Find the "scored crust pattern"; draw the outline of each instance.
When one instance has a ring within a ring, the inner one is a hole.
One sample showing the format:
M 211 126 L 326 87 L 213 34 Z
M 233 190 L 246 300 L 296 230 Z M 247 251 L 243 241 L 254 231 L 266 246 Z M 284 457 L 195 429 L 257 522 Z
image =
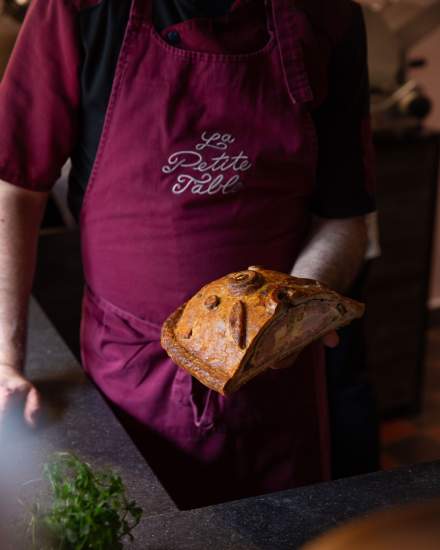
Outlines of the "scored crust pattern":
M 248 363 L 258 344 L 272 327 L 282 325 L 285 314 L 298 306 L 307 313 L 307 306 L 313 303 L 322 303 L 322 307 L 331 306 L 335 315 L 325 330 L 332 330 L 348 324 L 354 319 L 363 315 L 364 306 L 329 289 L 317 281 L 292 277 L 286 274 L 257 267 L 251 267 L 247 270 L 227 275 L 203 287 L 196 295 L 170 315 L 163 325 L 161 341 L 163 347 L 174 362 L 210 388 L 225 395 L 235 390 L 268 367 L 255 369 Z M 308 334 L 302 342 L 305 346 L 326 333 L 321 330 L 321 334 Z
M 241 349 L 245 348 L 246 340 L 246 307 L 244 303 L 240 300 L 235 302 L 233 306 L 230 314 L 229 323 L 231 334 L 234 341 Z

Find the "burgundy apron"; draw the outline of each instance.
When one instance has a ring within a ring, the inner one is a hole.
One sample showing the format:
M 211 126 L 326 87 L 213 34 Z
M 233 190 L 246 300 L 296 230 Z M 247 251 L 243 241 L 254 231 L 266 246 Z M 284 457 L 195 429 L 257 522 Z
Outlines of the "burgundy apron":
M 223 53 L 210 20 L 196 19 L 175 25 L 183 41 L 179 47 L 170 45 L 153 27 L 150 0 L 134 0 L 118 64 L 100 145 L 83 206 L 81 224 L 86 289 L 83 306 L 82 347 L 84 368 L 111 402 L 128 417 L 136 432 L 136 441 L 170 493 L 182 508 L 279 490 L 329 478 L 329 450 L 322 345 L 309 346 L 292 368 L 264 373 L 228 399 L 207 390 L 169 359 L 160 346 L 160 325 L 171 312 L 206 283 L 221 276 L 256 264 L 289 273 L 304 242 L 309 223 L 308 202 L 313 188 L 317 156 L 316 138 L 309 111 L 312 94 L 302 59 L 301 32 L 308 32 L 306 20 L 291 0 L 273 0 L 267 3 L 242 0 L 224 20 L 230 32 L 248 42 L 244 52 Z M 264 42 L 247 47 L 261 36 L 252 31 L 264 24 Z

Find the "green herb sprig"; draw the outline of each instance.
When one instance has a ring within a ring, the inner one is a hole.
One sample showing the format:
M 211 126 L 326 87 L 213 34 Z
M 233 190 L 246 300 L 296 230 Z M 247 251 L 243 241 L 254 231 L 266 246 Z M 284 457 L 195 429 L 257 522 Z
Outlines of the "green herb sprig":
M 119 550 L 123 548 L 124 539 L 133 541 L 132 531 L 139 524 L 143 510 L 133 501 L 128 500 L 123 482 L 120 476 L 111 471 L 93 471 L 89 465 L 71 453 L 57 453 L 53 461 L 43 466 L 44 476 L 48 481 L 53 494 L 53 501 L 49 510 L 43 512 L 38 502 L 34 507 L 34 512 L 30 524 L 34 549 L 49 548 L 40 545 L 39 536 L 44 532 L 49 533 L 50 539 L 57 542 L 49 547 L 55 550 Z

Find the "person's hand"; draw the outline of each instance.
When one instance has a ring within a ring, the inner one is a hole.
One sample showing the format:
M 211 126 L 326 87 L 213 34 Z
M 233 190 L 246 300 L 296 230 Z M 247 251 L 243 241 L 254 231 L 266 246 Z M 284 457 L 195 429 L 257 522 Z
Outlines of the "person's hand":
M 332 331 L 322 337 L 321 341 L 325 346 L 330 348 L 334 348 L 338 346 L 340 341 L 339 337 L 336 331 Z M 279 362 L 275 365 L 270 368 L 277 370 L 291 367 L 294 364 L 301 352 L 301 351 L 297 353 L 290 356 Z
M 340 339 L 337 332 L 334 330 L 325 335 L 321 340 L 325 347 L 334 348 L 338 346 L 340 342 Z
M 25 422 L 31 427 L 35 427 L 38 414 L 41 408 L 41 400 L 38 392 L 34 386 L 16 369 L 12 367 L 0 365 L 0 423 L 7 413 L 16 410 L 23 413 Z

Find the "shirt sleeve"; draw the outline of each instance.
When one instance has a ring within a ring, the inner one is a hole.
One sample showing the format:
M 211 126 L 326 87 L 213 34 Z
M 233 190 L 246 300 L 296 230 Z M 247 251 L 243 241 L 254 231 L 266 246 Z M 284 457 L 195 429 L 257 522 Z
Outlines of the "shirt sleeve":
M 374 157 L 370 121 L 370 102 L 366 31 L 361 7 L 353 3 L 351 20 L 342 40 L 334 48 L 330 61 L 328 94 L 324 102 L 314 113 L 318 144 L 318 160 L 316 184 L 311 203 L 311 210 L 319 216 L 330 218 L 343 218 L 359 216 L 375 211 L 374 182 Z
M 77 28 L 77 9 L 70 0 L 32 0 L 0 86 L 0 178 L 10 183 L 35 191 L 48 191 L 58 178 L 63 165 L 70 155 L 76 140 L 80 91 L 79 76 L 80 50 Z

